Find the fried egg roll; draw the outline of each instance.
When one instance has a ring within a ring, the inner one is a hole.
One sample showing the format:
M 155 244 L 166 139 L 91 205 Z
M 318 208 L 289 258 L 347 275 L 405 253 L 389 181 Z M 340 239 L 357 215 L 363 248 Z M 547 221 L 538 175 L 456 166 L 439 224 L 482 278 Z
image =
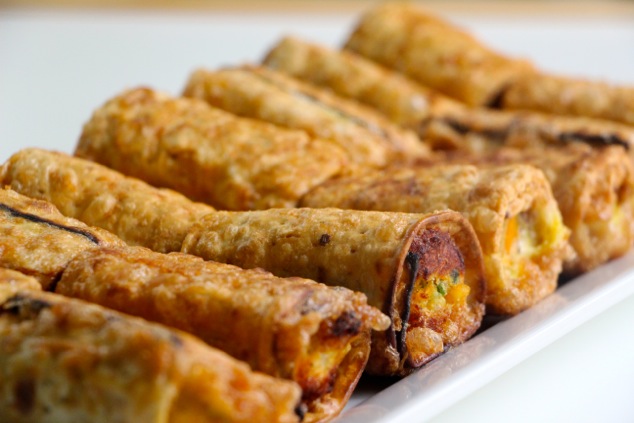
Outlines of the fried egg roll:
M 390 320 L 374 308 L 367 305 L 365 296 L 346 289 L 333 289 L 306 279 L 277 277 L 260 269 L 245 270 L 230 265 L 204 261 L 200 258 L 178 253 L 160 254 L 141 247 L 93 250 L 80 255 L 68 265 L 56 287 L 56 293 L 79 298 L 174 327 L 196 335 L 207 343 L 249 363 L 252 368 L 271 375 L 296 381 L 303 388 L 303 400 L 308 408 L 307 421 L 322 421 L 333 417 L 343 408 L 364 368 L 370 351 L 369 329 L 385 330 Z
M 597 81 L 577 79 L 540 73 L 535 73 L 516 80 L 506 88 L 500 98 L 500 102 L 496 105 L 505 109 L 518 109 L 535 110 L 552 114 L 582 116 L 610 120 L 634 126 L 634 86 L 621 86 Z
M 378 171 L 367 170 L 329 181 L 307 194 L 301 204 L 307 207 L 338 207 L 346 209 L 393 211 L 421 213 L 444 209 L 451 209 L 462 213 L 473 226 L 482 247 L 487 285 L 487 311 L 502 314 L 516 314 L 534 304 L 555 290 L 563 260 L 571 253 L 568 243 L 569 231 L 564 225 L 550 186 L 543 172 L 531 166 L 519 165 L 482 169 L 469 165 L 397 168 Z
M 245 268 L 262 267 L 280 276 L 296 276 L 307 277 L 330 285 L 343 286 L 366 294 L 369 302 L 391 317 L 393 323 L 387 332 L 373 332 L 371 355 L 367 370 L 372 373 L 385 375 L 406 374 L 471 336 L 479 326 L 484 312 L 483 302 L 484 298 L 482 259 L 477 239 L 467 221 L 456 212 L 440 212 L 428 215 L 306 208 L 302 209 L 280 209 L 246 212 L 218 212 L 210 214 L 194 227 L 185 240 L 183 251 L 208 259 L 235 264 Z
M 10 289 L 14 292 L 25 290 L 33 290 L 37 291 L 41 290 L 41 286 L 38 280 L 33 277 L 24 274 L 18 271 L 2 267 L 0 267 L 0 289 L 2 289 L 5 294 Z
M 486 106 L 497 102 L 499 97 L 506 88 L 516 80 L 533 71 L 532 65 L 527 61 L 508 58 L 489 49 L 473 37 L 455 26 L 436 17 L 411 3 L 385 3 L 370 10 L 363 15 L 347 41 L 345 48 L 407 75 L 418 82 L 459 100 L 471 106 Z
M 0 189 L 0 267 L 13 269 L 37 279 L 45 290 L 53 287 L 65 267 L 76 255 L 85 250 L 113 246 L 126 245 L 120 239 L 101 229 L 89 227 L 78 220 L 64 217 L 54 206 L 49 203 L 28 198 L 6 189 Z
M 374 110 L 296 80 L 276 71 L 262 67 L 247 66 L 239 68 L 225 69 L 215 71 L 199 70 L 192 74 L 183 95 L 204 100 L 213 106 L 226 110 L 237 115 L 267 121 L 281 126 L 304 130 L 312 136 L 334 140 L 347 152 L 351 162 L 365 165 L 382 167 L 394 160 L 428 155 L 428 151 L 413 132 L 399 127 Z
M 576 254 L 564 263 L 564 271 L 571 276 L 588 271 L 610 260 L 626 253 L 634 241 L 634 165 L 622 147 L 613 146 L 602 148 L 595 148 L 582 144 L 572 144 L 558 147 L 522 149 L 502 149 L 488 155 L 468 156 L 459 160 L 494 165 L 513 163 L 524 163 L 533 165 L 543 170 L 550 182 L 565 224 L 571 230 L 570 243 Z
M 340 95 L 363 103 L 381 112 L 397 124 L 414 129 L 424 143 L 434 150 L 467 151 L 474 153 L 483 153 L 507 146 L 521 147 L 576 142 L 583 142 L 595 145 L 623 145 L 634 151 L 634 130 L 628 126 L 602 120 L 556 116 L 523 111 L 494 110 L 466 106 L 435 91 L 419 84 L 399 73 L 385 68 L 349 51 L 335 50 L 289 37 L 281 40 L 268 54 L 264 61 L 266 65 L 300 79 L 330 90 Z
M 0 270 L 0 421 L 16 423 L 63 422 L 140 422 L 153 423 L 278 421 L 283 422 L 298 422 L 300 417 L 295 411 L 300 399 L 301 391 L 295 383 L 278 379 L 251 371 L 248 366 L 186 334 L 81 301 L 4 282 L 4 272 Z
M 96 163 L 59 153 L 33 148 L 27 148 L 13 155 L 0 169 L 0 184 L 11 188 L 27 196 L 51 202 L 65 215 L 80 220 L 88 225 L 100 227 L 116 234 L 129 244 L 145 246 L 159 252 L 179 252 L 185 236 L 192 224 L 214 208 L 201 203 L 195 203 L 178 193 L 167 189 L 158 189 L 134 178 L 130 178 Z
M 75 153 L 79 156 L 92 160 L 157 186 L 174 189 L 195 200 L 207 203 L 217 208 L 237 210 L 295 206 L 300 197 L 311 188 L 340 172 L 347 162 L 345 152 L 332 141 L 311 137 L 302 131 L 285 129 L 267 123 L 237 117 L 226 112 L 213 108 L 201 100 L 185 98 L 173 98 L 149 89 L 139 88 L 127 91 L 109 101 L 95 112 L 84 128 Z

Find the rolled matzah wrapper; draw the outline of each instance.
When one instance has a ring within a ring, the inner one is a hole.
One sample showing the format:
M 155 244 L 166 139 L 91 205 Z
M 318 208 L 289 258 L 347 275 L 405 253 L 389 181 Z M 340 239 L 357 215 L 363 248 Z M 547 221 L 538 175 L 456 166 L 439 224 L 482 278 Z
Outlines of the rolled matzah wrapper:
M 261 267 L 281 276 L 299 276 L 311 278 L 332 285 L 340 285 L 366 293 L 369 303 L 382 310 L 392 318 L 392 325 L 386 333 L 373 332 L 372 351 L 367 370 L 377 374 L 405 374 L 427 362 L 447 349 L 464 341 L 479 327 L 484 310 L 483 304 L 484 296 L 481 252 L 474 233 L 464 218 L 455 212 L 442 212 L 426 215 L 329 209 L 276 209 L 250 212 L 218 212 L 210 214 L 194 227 L 184 243 L 183 251 L 209 259 L 231 263 L 247 268 Z
M 414 133 L 399 127 L 374 110 L 354 102 L 349 101 L 291 78 L 281 73 L 262 67 L 246 66 L 241 68 L 225 69 L 215 71 L 199 70 L 191 75 L 184 92 L 186 96 L 199 98 L 214 106 L 238 115 L 262 120 L 286 127 L 305 130 L 312 136 L 334 140 L 347 152 L 351 162 L 372 166 L 384 166 L 395 160 L 429 155 L 427 147 L 421 143 Z
M 519 147 L 576 142 L 582 142 L 594 145 L 618 144 L 634 150 L 634 129 L 626 125 L 595 119 L 555 116 L 523 111 L 506 111 L 467 107 L 396 72 L 385 68 L 349 51 L 339 51 L 288 37 L 281 40 L 268 54 L 264 61 L 266 65 L 295 77 L 328 89 L 342 96 L 359 101 L 380 111 L 396 123 L 409 128 L 413 128 L 424 142 L 435 150 L 466 151 L 481 153 L 510 145 Z
M 547 179 L 541 171 L 531 166 L 521 165 L 481 169 L 468 165 L 417 167 L 376 171 L 360 171 L 356 174 L 329 181 L 306 195 L 301 204 L 308 207 L 335 207 L 363 210 L 377 210 L 421 213 L 442 209 L 451 209 L 462 213 L 474 227 L 483 251 L 487 284 L 487 305 L 493 313 L 516 314 L 536 303 L 555 289 L 563 260 L 570 254 L 568 242 L 569 230 L 565 227 Z
M 299 417 L 295 410 L 299 403 L 301 391 L 295 383 L 252 372 L 247 365 L 203 344 L 192 336 L 78 300 L 31 289 L 36 282 L 26 285 L 15 282 L 16 276 L 0 269 L 0 394 L 0 420 L 5 422 L 30 423 L 62 421 L 180 423 L 185 422 L 242 422 L 265 421 L 298 422 Z
M 406 74 L 418 82 L 472 106 L 483 106 L 497 102 L 504 89 L 510 84 L 524 75 L 534 70 L 528 62 L 509 58 L 494 52 L 465 32 L 410 3 L 387 3 L 377 6 L 364 14 L 346 43 L 346 48 L 377 62 Z
M 15 153 L 0 169 L 0 183 L 30 197 L 37 198 L 53 203 L 64 215 L 75 218 L 89 225 L 100 227 L 116 234 L 129 244 L 145 246 L 159 252 L 180 251 L 183 239 L 193 223 L 215 209 L 201 203 L 195 203 L 180 194 L 167 189 L 158 189 L 134 178 L 130 178 L 96 163 L 63 154 L 32 148 Z
M 45 290 L 53 287 L 66 265 L 78 254 L 83 251 L 108 246 L 121 246 L 125 243 L 113 235 L 101 229 L 89 227 L 77 220 L 64 217 L 54 206 L 49 203 L 28 198 L 6 189 L 0 189 L 0 266 L 13 269 L 36 278 Z
M 148 89 L 139 88 L 128 91 L 112 99 L 96 111 L 84 127 L 76 152 L 78 156 L 90 159 L 155 185 L 174 189 L 193 199 L 221 208 L 235 210 L 295 206 L 300 197 L 311 188 L 340 172 L 346 163 L 346 153 L 331 141 L 309 137 L 305 132 L 285 129 L 266 123 L 238 117 L 211 107 L 201 100 L 182 98 L 171 98 Z

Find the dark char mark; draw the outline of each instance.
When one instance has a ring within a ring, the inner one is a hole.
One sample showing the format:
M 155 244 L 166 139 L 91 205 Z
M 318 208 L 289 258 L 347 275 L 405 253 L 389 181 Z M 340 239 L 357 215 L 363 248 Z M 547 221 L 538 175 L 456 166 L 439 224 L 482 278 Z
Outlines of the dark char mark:
M 308 410 L 308 408 L 306 404 L 302 402 L 295 407 L 294 411 L 295 413 L 298 417 L 301 423 L 302 420 L 303 421 L 306 414 Z
M 559 137 L 562 142 L 575 141 L 586 142 L 586 143 L 602 145 L 621 145 L 628 151 L 630 147 L 628 143 L 617 135 L 613 133 L 605 134 L 590 134 L 579 131 L 574 132 L 564 132 Z
M 356 316 L 354 312 L 345 312 L 337 318 L 333 325 L 331 329 L 331 333 L 336 337 L 340 337 L 346 335 L 357 335 L 361 329 L 362 323 Z
M 36 223 L 41 223 L 62 230 L 79 235 L 84 237 L 98 246 L 100 242 L 98 238 L 89 232 L 75 227 L 71 227 L 62 225 L 40 217 L 32 214 L 22 212 L 4 204 L 0 204 L 0 209 L 6 212 L 15 217 L 20 218 Z
M 486 129 L 477 130 L 461 122 L 451 118 L 446 118 L 442 119 L 442 122 L 449 126 L 449 127 L 460 135 L 465 135 L 469 133 L 479 134 L 493 140 L 497 140 L 502 141 L 508 137 L 509 133 L 509 128 L 502 129 L 498 130 Z
M 410 251 L 405 258 L 405 262 L 409 268 L 409 282 L 406 293 L 406 300 L 404 309 L 404 313 L 402 317 L 402 327 L 397 340 L 398 344 L 397 349 L 402 356 L 405 354 L 405 347 L 406 349 L 405 341 L 411 309 L 411 302 L 413 290 L 419 270 L 419 262 L 420 258 L 419 255 Z
M 35 381 L 29 377 L 17 380 L 14 386 L 14 390 L 15 406 L 20 413 L 24 415 L 30 414 L 33 410 L 35 405 L 36 389 Z
M 27 311 L 35 315 L 39 314 L 41 310 L 48 308 L 52 306 L 49 302 L 39 299 L 35 299 L 18 294 L 17 294 L 5 300 L 5 303 L 0 306 L 0 314 L 7 313 L 14 315 L 19 315 L 26 311 Z

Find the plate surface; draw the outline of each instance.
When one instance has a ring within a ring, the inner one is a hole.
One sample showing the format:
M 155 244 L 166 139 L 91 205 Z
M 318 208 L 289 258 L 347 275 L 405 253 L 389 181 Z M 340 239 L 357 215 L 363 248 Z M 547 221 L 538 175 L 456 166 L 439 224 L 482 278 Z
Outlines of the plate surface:
M 391 383 L 364 379 L 339 421 L 353 423 L 422 421 L 434 418 L 438 421 L 561 421 L 557 416 L 569 417 L 577 421 L 626 421 L 634 415 L 634 406 L 625 393 L 634 392 L 634 332 L 634 255 L 629 255 L 568 283 L 531 310 L 492 327 L 403 380 Z M 100 12 L 3 10 L 0 14 L 0 162 L 22 147 L 35 146 L 71 153 L 83 124 L 97 106 L 123 89 L 143 84 L 178 95 L 191 71 L 198 67 L 214 67 L 258 61 L 282 35 L 291 34 L 333 46 L 340 44 L 353 25 L 356 14 L 231 13 L 157 12 Z M 503 52 L 532 59 L 538 66 L 552 71 L 634 85 L 634 16 L 562 17 L 472 15 L 466 12 L 449 17 L 474 31 L 482 39 Z

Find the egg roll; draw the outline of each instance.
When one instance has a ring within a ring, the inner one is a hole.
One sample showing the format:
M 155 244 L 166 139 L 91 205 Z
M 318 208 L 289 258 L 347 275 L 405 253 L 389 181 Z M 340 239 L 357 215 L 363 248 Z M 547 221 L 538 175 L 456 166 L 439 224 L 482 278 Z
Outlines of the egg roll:
M 369 304 L 379 308 L 393 320 L 389 331 L 373 333 L 371 354 L 367 369 L 371 373 L 384 375 L 407 374 L 452 347 L 468 339 L 479 327 L 484 311 L 484 284 L 481 252 L 476 237 L 467 221 L 457 213 L 448 211 L 425 215 L 330 209 L 308 209 L 304 208 L 241 212 L 218 212 L 208 215 L 194 227 L 185 240 L 182 251 L 208 259 L 235 264 L 245 268 L 264 268 L 279 276 L 298 276 L 310 278 L 330 285 L 343 286 L 366 294 Z
M 471 153 L 487 153 L 506 146 L 523 147 L 578 142 L 582 142 L 600 146 L 613 144 L 626 146 L 630 151 L 634 151 L 634 130 L 626 125 L 595 119 L 556 116 L 524 111 L 495 110 L 478 107 L 468 107 L 436 91 L 419 84 L 399 73 L 384 67 L 350 51 L 331 49 L 287 36 L 271 49 L 264 60 L 266 65 L 297 78 L 332 91 L 344 97 L 358 101 L 377 110 L 399 125 L 413 129 L 424 143 L 434 150 L 445 151 L 467 151 Z
M 428 152 L 425 145 L 420 142 L 415 134 L 394 124 L 376 111 L 360 104 L 339 97 L 333 94 L 301 82 L 268 68 L 252 66 L 246 66 L 239 68 L 223 69 L 215 71 L 200 69 L 191 75 L 184 91 L 185 96 L 202 99 L 212 105 L 238 115 L 270 122 L 281 126 L 304 130 L 315 137 L 332 139 L 346 151 L 351 162 L 364 165 L 382 167 L 394 160 L 400 160 L 414 156 L 427 156 Z
M 12 290 L 12 292 L 16 292 L 24 290 L 33 290 L 37 291 L 41 290 L 41 286 L 38 280 L 33 277 L 29 276 L 17 271 L 3 267 L 0 267 L 0 290 L 1 288 L 6 295 L 7 290 Z
M 81 251 L 111 246 L 121 246 L 126 244 L 115 236 L 101 229 L 89 227 L 80 221 L 65 217 L 50 203 L 25 197 L 7 189 L 0 189 L 0 267 L 13 269 L 37 279 L 45 290 L 53 287 L 66 265 Z
M 563 261 L 571 253 L 568 243 L 569 231 L 564 225 L 550 186 L 543 172 L 531 166 L 518 164 L 481 170 L 471 165 L 441 165 L 430 167 L 407 167 L 387 169 L 381 171 L 361 170 L 323 184 L 306 195 L 301 204 L 307 207 L 339 207 L 345 209 L 374 210 L 422 213 L 443 209 L 450 209 L 462 213 L 473 226 L 482 248 L 487 286 L 487 312 L 514 315 L 531 306 L 555 290 Z
M 612 146 L 601 148 L 593 148 L 584 144 L 569 144 L 557 147 L 520 149 L 505 148 L 490 154 L 462 157 L 458 156 L 459 161 L 475 162 L 479 165 L 491 165 L 495 166 L 513 163 L 526 163 L 542 169 L 550 182 L 565 224 L 571 230 L 570 243 L 576 254 L 564 262 L 564 273 L 573 276 L 588 271 L 612 259 L 623 255 L 629 250 L 634 240 L 634 164 L 622 147 Z
M 200 99 L 173 98 L 146 88 L 136 88 L 117 96 L 95 111 L 92 117 L 84 126 L 75 155 L 92 160 L 157 186 L 174 189 L 194 200 L 204 202 L 221 209 L 237 210 L 295 206 L 300 197 L 311 188 L 339 173 L 347 163 L 346 153 L 332 141 L 310 137 L 304 131 L 285 129 L 263 122 L 239 117 L 211 107 Z
M 168 189 L 159 189 L 90 161 L 72 157 L 65 154 L 33 148 L 28 148 L 15 153 L 0 169 L 0 185 L 7 186 L 23 195 L 51 202 L 66 216 L 75 218 L 89 225 L 102 228 L 116 234 L 128 244 L 145 246 L 159 252 L 179 252 L 186 234 L 193 223 L 214 209 L 208 205 L 193 202 L 182 195 Z
M 302 393 L 296 384 L 251 371 L 248 366 L 204 344 L 192 336 L 78 300 L 32 289 L 33 284 L 6 283 L 7 274 L 0 268 L 0 421 L 16 423 L 60 422 L 140 422 L 153 423 L 278 421 L 283 422 L 298 422 L 300 417 L 296 411 Z
M 607 83 L 599 81 L 579 79 L 542 73 L 531 74 L 516 80 L 505 89 L 500 97 L 500 101 L 495 106 L 505 109 L 537 110 L 542 112 L 563 115 L 582 116 L 610 120 L 634 126 L 634 87 Z
M 485 106 L 496 103 L 506 88 L 516 80 L 534 71 L 533 67 L 528 61 L 507 57 L 491 50 L 466 32 L 451 24 L 428 13 L 423 9 L 411 3 L 385 3 L 371 9 L 363 15 L 345 44 L 345 48 L 407 75 L 418 82 L 445 94 L 471 106 Z

